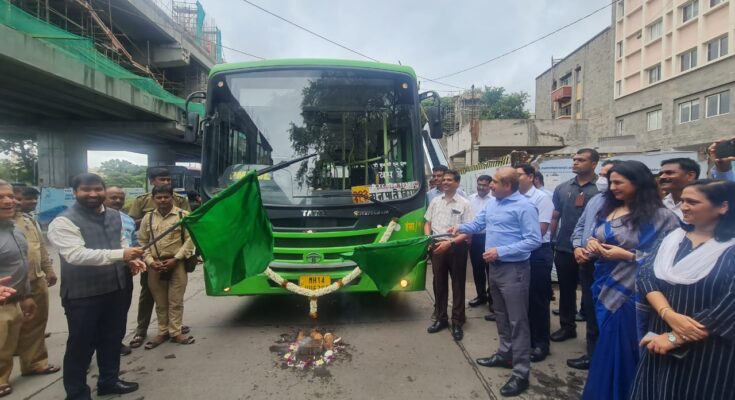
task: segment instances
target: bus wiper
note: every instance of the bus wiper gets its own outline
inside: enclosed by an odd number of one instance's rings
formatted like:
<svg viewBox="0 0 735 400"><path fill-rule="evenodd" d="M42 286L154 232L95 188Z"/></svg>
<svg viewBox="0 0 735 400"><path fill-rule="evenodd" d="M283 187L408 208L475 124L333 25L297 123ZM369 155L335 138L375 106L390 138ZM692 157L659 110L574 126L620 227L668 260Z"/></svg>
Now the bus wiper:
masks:
<svg viewBox="0 0 735 400"><path fill-rule="evenodd" d="M365 199L369 201L374 204L381 206L390 210L397 214L398 217L403 216L404 212L390 204L378 200L373 198L368 195L360 193L352 193L348 194L335 194L313 195L308 197L312 197L333 198L340 197L360 197Z"/></svg>
<svg viewBox="0 0 735 400"><path fill-rule="evenodd" d="M257 176L260 176L267 173L282 169L296 163L316 156L318 153L313 153L301 157L290 160L280 162L280 163L264 168L256 172Z"/></svg>

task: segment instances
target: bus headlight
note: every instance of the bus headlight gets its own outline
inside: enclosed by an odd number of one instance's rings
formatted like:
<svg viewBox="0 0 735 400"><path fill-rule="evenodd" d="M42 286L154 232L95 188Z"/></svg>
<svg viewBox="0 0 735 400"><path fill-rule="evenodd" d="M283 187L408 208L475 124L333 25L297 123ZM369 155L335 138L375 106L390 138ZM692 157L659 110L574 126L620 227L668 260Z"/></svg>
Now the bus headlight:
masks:
<svg viewBox="0 0 735 400"><path fill-rule="evenodd" d="M405 279L401 279L399 284L401 288L405 288L408 287L409 283L409 281Z"/></svg>

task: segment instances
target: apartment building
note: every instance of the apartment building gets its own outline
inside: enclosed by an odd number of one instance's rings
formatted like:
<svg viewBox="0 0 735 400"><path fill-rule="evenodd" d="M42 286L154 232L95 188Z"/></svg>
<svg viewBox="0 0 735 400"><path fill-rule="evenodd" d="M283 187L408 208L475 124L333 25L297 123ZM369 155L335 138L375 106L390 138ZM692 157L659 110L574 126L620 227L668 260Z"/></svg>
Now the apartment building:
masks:
<svg viewBox="0 0 735 400"><path fill-rule="evenodd" d="M579 121L581 136L566 138L566 146L582 145L596 141L598 137L612 135L612 121L613 81L611 77L613 73L613 57L611 52L614 36L612 28L608 27L589 40L564 58L552 61L552 66L536 78L536 91L535 108L536 118L540 120L572 120Z"/></svg>
<svg viewBox="0 0 735 400"><path fill-rule="evenodd" d="M613 9L614 52L614 134L600 139L600 146L613 144L639 150L672 149L701 149L715 139L733 135L735 120L731 93L735 90L735 60L730 42L735 31L735 9L730 0L620 0Z"/></svg>

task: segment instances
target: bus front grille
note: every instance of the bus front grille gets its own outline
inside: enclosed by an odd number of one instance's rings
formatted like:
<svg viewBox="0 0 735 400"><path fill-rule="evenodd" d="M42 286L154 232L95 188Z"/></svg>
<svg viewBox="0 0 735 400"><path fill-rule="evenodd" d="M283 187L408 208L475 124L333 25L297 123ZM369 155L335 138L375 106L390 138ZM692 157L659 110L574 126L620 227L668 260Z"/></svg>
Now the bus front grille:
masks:
<svg viewBox="0 0 735 400"><path fill-rule="evenodd" d="M373 243L377 236L375 233L351 236L325 237L311 237L305 236L296 238L288 237L274 237L274 244L276 248L318 248L341 247L355 246Z"/></svg>

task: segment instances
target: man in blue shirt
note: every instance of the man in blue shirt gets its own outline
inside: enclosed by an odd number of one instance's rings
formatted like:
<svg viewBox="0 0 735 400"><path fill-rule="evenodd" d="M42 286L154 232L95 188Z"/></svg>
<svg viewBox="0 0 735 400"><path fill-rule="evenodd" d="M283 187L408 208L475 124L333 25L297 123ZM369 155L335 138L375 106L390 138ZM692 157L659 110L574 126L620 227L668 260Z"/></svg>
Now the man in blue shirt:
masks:
<svg viewBox="0 0 735 400"><path fill-rule="evenodd" d="M482 257L490 264L489 272L490 290L495 310L500 344L497 353L490 357L477 359L477 363L482 366L512 368L513 372L509 381L500 390L502 396L516 396L527 389L530 366L530 336L528 314L530 275L530 254L541 246L541 240L539 218L536 208L526 197L519 193L519 176L513 167L504 167L497 171L491 186L495 200L489 202L484 210L472 221L450 229L451 234L470 234L486 232L485 252Z"/></svg>

